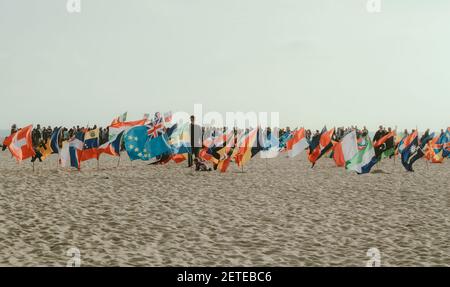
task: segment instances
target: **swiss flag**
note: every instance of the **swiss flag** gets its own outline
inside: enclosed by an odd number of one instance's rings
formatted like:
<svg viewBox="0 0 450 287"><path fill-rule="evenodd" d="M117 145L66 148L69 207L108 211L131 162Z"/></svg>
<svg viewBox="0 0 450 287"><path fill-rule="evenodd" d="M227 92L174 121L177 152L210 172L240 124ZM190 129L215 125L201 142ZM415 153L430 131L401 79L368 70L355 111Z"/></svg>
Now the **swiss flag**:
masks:
<svg viewBox="0 0 450 287"><path fill-rule="evenodd" d="M25 159L35 156L35 153L32 144L31 131L32 133L32 124L26 127L11 135L11 140L8 146L8 148L12 154L19 162Z"/></svg>

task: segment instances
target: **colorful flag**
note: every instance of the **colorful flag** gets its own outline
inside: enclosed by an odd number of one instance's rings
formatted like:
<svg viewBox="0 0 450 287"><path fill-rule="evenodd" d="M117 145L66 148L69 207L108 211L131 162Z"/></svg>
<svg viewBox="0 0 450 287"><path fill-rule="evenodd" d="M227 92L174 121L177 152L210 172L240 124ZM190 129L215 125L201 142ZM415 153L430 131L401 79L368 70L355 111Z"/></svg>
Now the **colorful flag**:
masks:
<svg viewBox="0 0 450 287"><path fill-rule="evenodd" d="M309 146L309 153L308 158L311 163L313 168L317 160L321 158L325 153L332 149L333 145L331 139L334 132L334 128L328 131L327 130L325 126L322 131L319 135L314 136Z"/></svg>
<svg viewBox="0 0 450 287"><path fill-rule="evenodd" d="M132 161L140 159L146 161L150 159L150 154L146 147L146 143L148 139L148 130L147 126L137 126L130 129L125 133L124 138L125 148L130 159Z"/></svg>
<svg viewBox="0 0 450 287"><path fill-rule="evenodd" d="M346 162L350 160L358 153L358 149L356 131L353 130L342 138L341 141L336 143L334 147L333 159L335 160L337 166L344 167L345 167Z"/></svg>
<svg viewBox="0 0 450 287"><path fill-rule="evenodd" d="M115 117L111 123L111 125L113 125L119 123L125 122L127 118L127 112L123 113L120 117L119 115L116 119Z"/></svg>
<svg viewBox="0 0 450 287"><path fill-rule="evenodd" d="M15 157L18 162L26 159L35 156L35 152L33 148L31 135L32 129L32 125L30 125L21 129L12 135L11 134L10 142L8 142L8 148L13 156Z"/></svg>
<svg viewBox="0 0 450 287"><path fill-rule="evenodd" d="M305 130L306 129L302 128L300 130L296 130L291 138L287 141L286 146L287 151L288 149L288 156L292 158L296 156L306 149L308 147L308 143L305 137Z"/></svg>
<svg viewBox="0 0 450 287"><path fill-rule="evenodd" d="M238 144L236 148L235 149L234 157L237 165L240 167L250 160L253 155L252 152L252 148L255 144L255 142L257 139L257 129L253 129L255 130L250 131L246 134L243 134L238 142Z"/></svg>
<svg viewBox="0 0 450 287"><path fill-rule="evenodd" d="M103 153L113 156L120 156L120 149L122 141L122 137L125 132L126 131L122 131L121 133L111 140L105 143L98 148L98 154L99 156Z"/></svg>
<svg viewBox="0 0 450 287"><path fill-rule="evenodd" d="M440 144L438 144L439 138L440 137L436 137L429 141L427 145L427 149L425 153L425 156L427 160L431 161L431 163L442 163L444 159L443 154L443 146Z"/></svg>
<svg viewBox="0 0 450 287"><path fill-rule="evenodd" d="M84 135L84 139L83 150L81 156L80 161L86 161L92 159L98 159L99 135L99 128L96 129L87 131L86 131Z"/></svg>
<svg viewBox="0 0 450 287"><path fill-rule="evenodd" d="M33 157L32 162L33 162L39 157L38 153L40 154L40 158L41 160L45 160L47 157L53 153L51 146L51 141L47 140L45 143L41 143L37 149L36 155Z"/></svg>
<svg viewBox="0 0 450 287"><path fill-rule="evenodd" d="M442 155L444 158L449 157L450 157L450 126L445 132L440 135L438 140L437 143L442 149ZM436 152L438 152L437 150Z"/></svg>
<svg viewBox="0 0 450 287"><path fill-rule="evenodd" d="M280 147L279 146L280 140L277 134L277 131L275 131L266 135L266 136L263 140L263 145L262 143L263 148L260 153L260 157L263 158L269 159L270 158L274 158L278 156L280 151Z"/></svg>
<svg viewBox="0 0 450 287"><path fill-rule="evenodd" d="M213 154L215 160L214 167L215 170L218 170L223 173L227 170L229 166L235 150L237 151L234 146L234 133L235 132L231 131L225 136L224 140L224 144L218 145Z"/></svg>
<svg viewBox="0 0 450 287"><path fill-rule="evenodd" d="M165 128L163 119L158 111L156 114L155 112L155 116L151 122L147 125L148 131L148 136L151 138L155 138L159 136L160 135L164 134L164 128Z"/></svg>
<svg viewBox="0 0 450 287"><path fill-rule="evenodd" d="M424 156L424 153L419 143L417 131L416 131L411 135L413 136L408 146L407 146L402 150L401 155L401 159L402 163L406 170L412 172L414 171L412 167L414 162Z"/></svg>
<svg viewBox="0 0 450 287"><path fill-rule="evenodd" d="M171 156L173 157L171 158L174 162L178 164L179 163L183 162L184 161L188 158L187 154L176 154Z"/></svg>
<svg viewBox="0 0 450 287"><path fill-rule="evenodd" d="M2 145L2 151L6 150L10 144L14 135L15 134L12 134L4 138Z"/></svg>
<svg viewBox="0 0 450 287"><path fill-rule="evenodd" d="M394 141L395 137L395 131L391 131L373 143L374 148L376 156L377 156L378 160L381 160L382 158L386 158L391 156L394 155L395 147Z"/></svg>
<svg viewBox="0 0 450 287"><path fill-rule="evenodd" d="M371 169L377 162L377 157L375 156L375 152L370 138L366 135L362 144L364 148L358 151L354 157L350 160L346 162L346 169L355 171L359 174L369 173Z"/></svg>
<svg viewBox="0 0 450 287"><path fill-rule="evenodd" d="M69 141L69 145L68 149L69 153L70 166L78 169L78 170L82 169L80 164L83 151L84 141L84 133L80 131L81 132L77 132L76 136L71 140Z"/></svg>
<svg viewBox="0 0 450 287"><path fill-rule="evenodd" d="M146 150L148 151L149 157L149 158L153 158L165 154L171 154L172 150L168 142L167 136L164 134L162 134L156 137L150 136L149 137L149 138L145 145ZM185 152L180 152L183 153Z"/></svg>
<svg viewBox="0 0 450 287"><path fill-rule="evenodd" d="M130 129L137 126L144 126L147 120L146 119L142 119L142 120L126 122L122 122L114 124L110 126L109 127L109 140L112 140L118 135L122 132L124 131L125 133Z"/></svg>
<svg viewBox="0 0 450 287"><path fill-rule="evenodd" d="M59 142L61 132L61 128L59 127L58 127L53 130L50 141L50 145L51 153L59 154L60 151Z"/></svg>
<svg viewBox="0 0 450 287"><path fill-rule="evenodd" d="M286 132L281 136L279 140L279 144L280 150L284 150L286 147L287 142L293 135L293 131L289 131L291 132Z"/></svg>

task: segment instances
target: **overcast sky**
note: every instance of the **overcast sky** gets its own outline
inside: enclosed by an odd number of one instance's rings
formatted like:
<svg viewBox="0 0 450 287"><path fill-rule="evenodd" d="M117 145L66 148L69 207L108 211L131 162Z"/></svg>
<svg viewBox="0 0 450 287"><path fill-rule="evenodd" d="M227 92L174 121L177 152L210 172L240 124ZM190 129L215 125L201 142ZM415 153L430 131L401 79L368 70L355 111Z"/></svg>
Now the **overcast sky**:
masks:
<svg viewBox="0 0 450 287"><path fill-rule="evenodd" d="M130 119L142 118L143 113L168 110L192 112L194 103L202 103L205 111L279 111L281 125L300 126L315 128L356 124L374 129L378 124L421 129L428 127L437 129L449 126L450 85L450 0L383 0L381 13L368 13L365 0L83 0L81 13L67 13L65 0L0 0L0 128L7 128L13 123L23 126L31 123L49 125L108 124L113 117L128 110Z"/></svg>

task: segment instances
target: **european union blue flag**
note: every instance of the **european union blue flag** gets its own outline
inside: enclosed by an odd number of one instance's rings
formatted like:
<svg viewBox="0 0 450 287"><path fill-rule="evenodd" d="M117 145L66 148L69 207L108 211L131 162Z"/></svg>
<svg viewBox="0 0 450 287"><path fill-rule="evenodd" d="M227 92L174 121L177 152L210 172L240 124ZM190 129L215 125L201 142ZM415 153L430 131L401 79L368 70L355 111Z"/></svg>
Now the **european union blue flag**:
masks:
<svg viewBox="0 0 450 287"><path fill-rule="evenodd" d="M129 157L132 161L140 159L143 160L150 160L150 154L147 148L146 149L146 144L148 140L148 128L145 126L138 126L132 128L125 134L124 139L125 148Z"/></svg>

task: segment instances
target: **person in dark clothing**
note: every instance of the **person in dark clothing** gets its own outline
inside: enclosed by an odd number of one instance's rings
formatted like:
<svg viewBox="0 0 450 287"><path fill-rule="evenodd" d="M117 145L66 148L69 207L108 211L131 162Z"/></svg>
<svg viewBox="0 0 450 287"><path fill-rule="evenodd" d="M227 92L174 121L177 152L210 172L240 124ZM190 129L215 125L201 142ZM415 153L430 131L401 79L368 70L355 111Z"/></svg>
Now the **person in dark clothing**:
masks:
<svg viewBox="0 0 450 287"><path fill-rule="evenodd" d="M2 140L4 141L0 143L2 146L2 151L5 151L8 147L8 143L7 145L8 137L10 140L11 135L12 135L18 131L16 124L13 124L11 127L10 131L10 135L4 139Z"/></svg>
<svg viewBox="0 0 450 287"><path fill-rule="evenodd" d="M375 134L373 140L373 142L376 142L377 141L387 134L386 130L382 127L384 126L379 126L379 128Z"/></svg>
<svg viewBox="0 0 450 287"><path fill-rule="evenodd" d="M207 165L202 161L198 158L196 158L194 159L195 169L197 171L211 171L212 169L207 167Z"/></svg>
<svg viewBox="0 0 450 287"><path fill-rule="evenodd" d="M193 163L193 156L195 156L195 158L198 158L199 151L202 146L202 129L199 125L195 124L195 117L192 115L190 118L191 123L190 126L190 137L191 151L188 155L188 167L192 167Z"/></svg>
<svg viewBox="0 0 450 287"><path fill-rule="evenodd" d="M42 137L42 133L40 125L38 124L36 128L32 130L31 136L32 138L32 143L34 147L38 146L41 141Z"/></svg>

